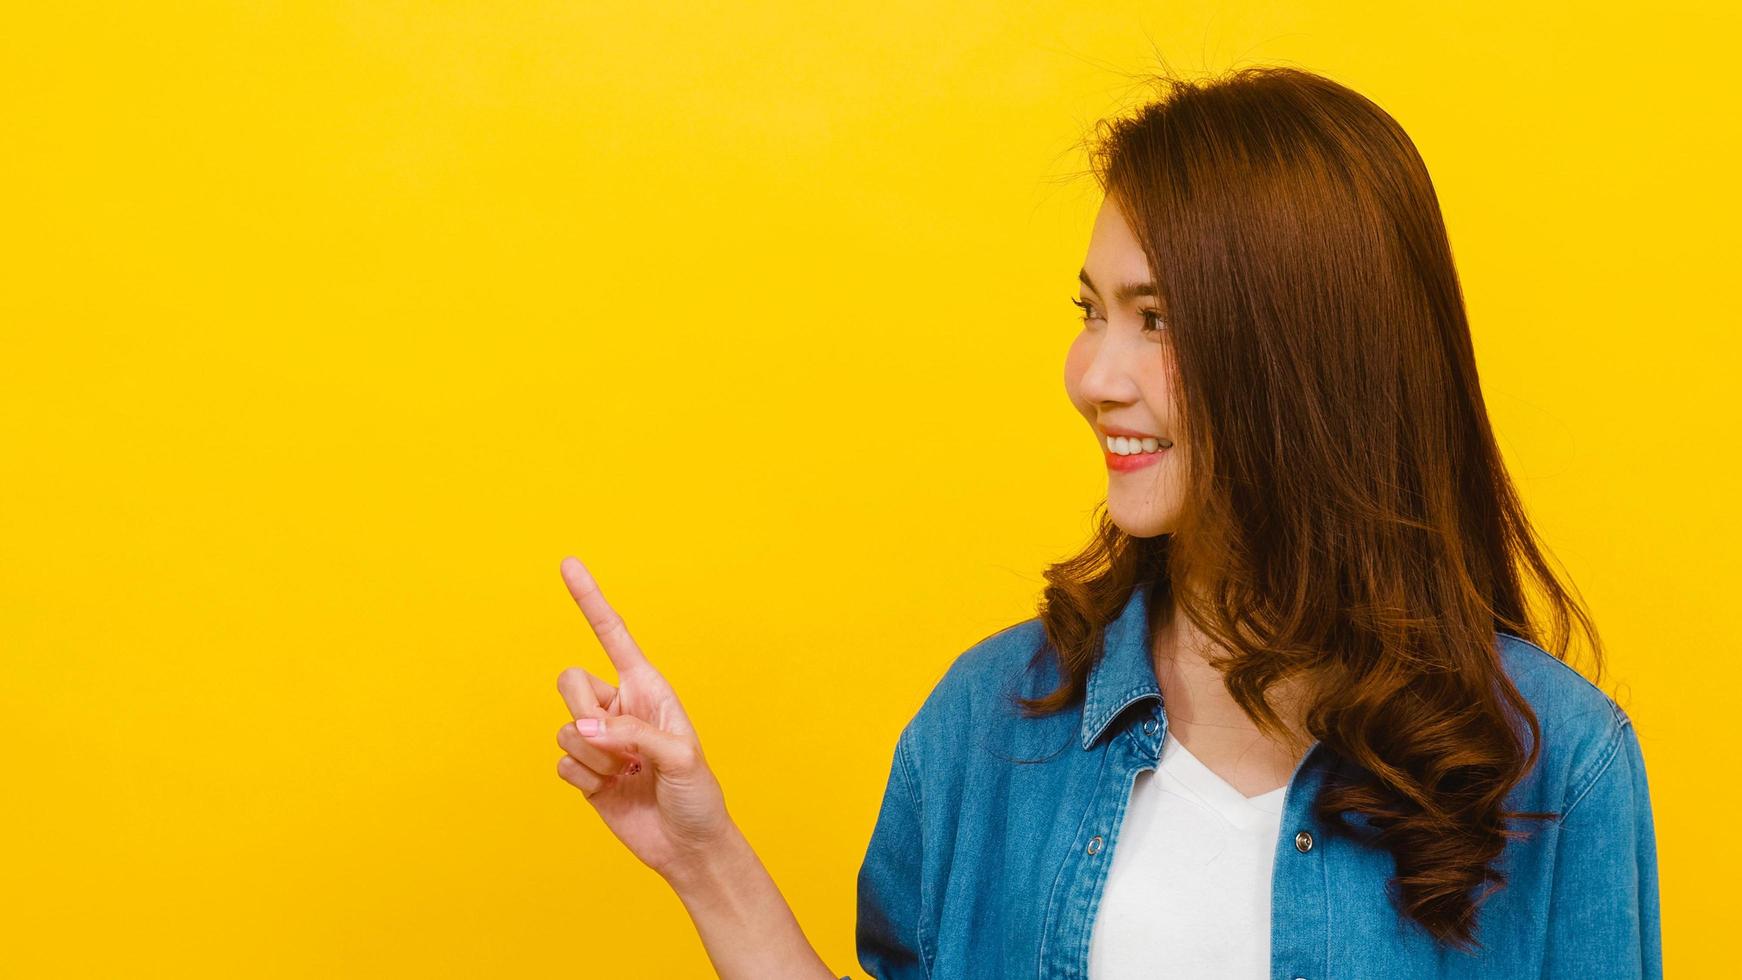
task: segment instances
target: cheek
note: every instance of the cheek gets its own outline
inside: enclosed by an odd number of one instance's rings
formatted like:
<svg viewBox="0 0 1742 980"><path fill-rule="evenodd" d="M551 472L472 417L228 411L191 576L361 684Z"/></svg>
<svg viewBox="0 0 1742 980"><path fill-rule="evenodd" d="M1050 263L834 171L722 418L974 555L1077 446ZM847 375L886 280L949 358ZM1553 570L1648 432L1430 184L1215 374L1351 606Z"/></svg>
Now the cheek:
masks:
<svg viewBox="0 0 1742 980"><path fill-rule="evenodd" d="M1155 411L1158 417L1171 421L1177 417L1175 410L1178 391L1178 380L1172 369L1172 363L1160 362L1149 367L1139 379L1139 385L1144 399Z"/></svg>
<svg viewBox="0 0 1742 980"><path fill-rule="evenodd" d="M1089 355L1080 337L1072 343L1066 355L1064 365L1064 381L1067 392L1072 402L1080 404L1080 380L1088 367Z"/></svg>

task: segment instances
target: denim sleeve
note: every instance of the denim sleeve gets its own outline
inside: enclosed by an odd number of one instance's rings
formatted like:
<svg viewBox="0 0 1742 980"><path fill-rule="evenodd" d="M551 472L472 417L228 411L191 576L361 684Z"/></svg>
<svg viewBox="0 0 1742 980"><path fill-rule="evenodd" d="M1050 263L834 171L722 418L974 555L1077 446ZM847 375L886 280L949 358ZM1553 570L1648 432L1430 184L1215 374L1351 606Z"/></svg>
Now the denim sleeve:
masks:
<svg viewBox="0 0 1742 980"><path fill-rule="evenodd" d="M1616 708L1620 726L1597 773L1563 808L1555 859L1543 978L1635 977L1662 980L1658 875L1654 824L1643 757L1633 724Z"/></svg>
<svg viewBox="0 0 1742 980"><path fill-rule="evenodd" d="M912 980L931 976L921 932L922 913L920 808L909 763L908 734L905 729L897 741L878 817L857 880L856 946L860 966L878 980Z"/></svg>

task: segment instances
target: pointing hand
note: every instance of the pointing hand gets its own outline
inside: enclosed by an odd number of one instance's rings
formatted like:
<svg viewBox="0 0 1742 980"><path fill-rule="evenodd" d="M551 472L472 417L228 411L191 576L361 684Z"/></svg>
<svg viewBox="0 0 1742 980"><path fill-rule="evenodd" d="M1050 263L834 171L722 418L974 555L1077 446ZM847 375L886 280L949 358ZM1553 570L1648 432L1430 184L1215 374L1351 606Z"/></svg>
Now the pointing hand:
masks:
<svg viewBox="0 0 1742 980"><path fill-rule="evenodd" d="M581 791L612 832L639 860L665 877L701 861L710 850L729 838L733 825L725 807L722 789L709 768L691 723L670 685L643 654L585 566L573 556L561 562L563 579L610 659L619 680L616 686L577 665L566 668L558 677L558 688L576 722L561 727L557 743L568 753L558 760L558 774ZM595 724L601 734L585 734Z"/></svg>

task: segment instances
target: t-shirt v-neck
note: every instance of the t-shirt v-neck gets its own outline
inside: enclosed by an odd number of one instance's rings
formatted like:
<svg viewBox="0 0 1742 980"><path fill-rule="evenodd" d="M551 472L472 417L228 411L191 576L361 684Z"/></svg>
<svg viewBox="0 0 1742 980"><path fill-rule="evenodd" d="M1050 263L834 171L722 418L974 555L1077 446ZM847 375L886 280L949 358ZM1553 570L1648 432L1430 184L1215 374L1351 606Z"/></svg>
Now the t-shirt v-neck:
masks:
<svg viewBox="0 0 1742 980"><path fill-rule="evenodd" d="M1199 802L1242 830L1248 830L1267 823L1275 823L1282 811L1287 785L1254 797L1247 797L1208 767L1185 747L1179 740L1170 733L1165 736L1158 766L1197 798Z"/></svg>
<svg viewBox="0 0 1742 980"><path fill-rule="evenodd" d="M1157 976L1204 977L1257 980L1269 977L1271 882L1286 786L1249 799L1218 776L1170 734L1165 737L1156 767L1137 771L1091 932L1088 980L1144 980Z"/></svg>

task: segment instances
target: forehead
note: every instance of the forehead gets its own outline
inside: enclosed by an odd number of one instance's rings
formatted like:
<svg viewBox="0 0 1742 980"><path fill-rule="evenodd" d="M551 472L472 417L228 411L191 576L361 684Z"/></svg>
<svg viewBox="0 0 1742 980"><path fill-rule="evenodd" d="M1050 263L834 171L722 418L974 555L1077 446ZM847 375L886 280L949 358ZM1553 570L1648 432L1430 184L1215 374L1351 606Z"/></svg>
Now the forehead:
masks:
<svg viewBox="0 0 1742 980"><path fill-rule="evenodd" d="M1152 278L1147 259L1137 238L1117 206L1114 198L1108 196L1103 200L1094 222L1084 268L1097 285L1107 289L1115 282L1144 281Z"/></svg>

